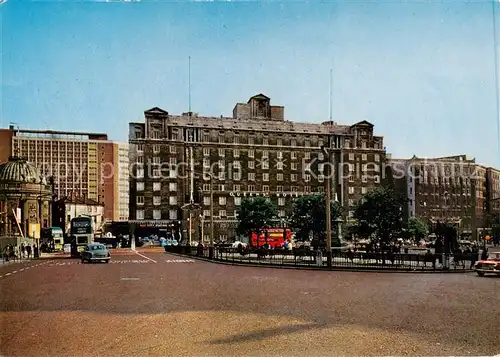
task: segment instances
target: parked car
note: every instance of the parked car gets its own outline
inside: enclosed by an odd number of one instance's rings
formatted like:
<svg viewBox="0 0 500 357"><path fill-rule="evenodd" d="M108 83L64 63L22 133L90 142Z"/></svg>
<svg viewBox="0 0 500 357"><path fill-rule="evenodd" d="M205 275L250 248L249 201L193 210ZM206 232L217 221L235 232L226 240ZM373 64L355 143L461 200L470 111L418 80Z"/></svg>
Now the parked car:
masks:
<svg viewBox="0 0 500 357"><path fill-rule="evenodd" d="M100 243L91 243L86 246L84 250L81 254L81 263L89 262L88 263L96 261L96 262L103 261L106 263L109 263L110 257L110 253L106 247L106 246Z"/></svg>
<svg viewBox="0 0 500 357"><path fill-rule="evenodd" d="M476 271L477 275L482 277L486 274L495 274L500 277L500 252L496 252L494 253L490 253L488 258L485 260L480 260L475 263L474 270Z"/></svg>
<svg viewBox="0 0 500 357"><path fill-rule="evenodd" d="M236 241L232 243L232 248L238 248L241 244L242 248L246 248L247 247L247 243L245 243L240 241Z"/></svg>

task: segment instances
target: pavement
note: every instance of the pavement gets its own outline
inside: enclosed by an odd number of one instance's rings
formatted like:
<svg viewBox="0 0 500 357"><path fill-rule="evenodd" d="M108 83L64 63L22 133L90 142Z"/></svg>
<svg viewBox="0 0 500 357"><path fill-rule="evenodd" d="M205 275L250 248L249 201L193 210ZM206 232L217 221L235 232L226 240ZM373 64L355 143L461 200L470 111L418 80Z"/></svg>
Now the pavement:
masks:
<svg viewBox="0 0 500 357"><path fill-rule="evenodd" d="M224 265L174 256L158 250L113 250L110 264L82 264L76 259L44 259L13 265L0 266L0 356L308 356L445 356L456 355L463 356L494 355L500 353L500 344L496 333L500 314L500 278L478 277L472 273L456 274L414 274L287 270Z"/></svg>

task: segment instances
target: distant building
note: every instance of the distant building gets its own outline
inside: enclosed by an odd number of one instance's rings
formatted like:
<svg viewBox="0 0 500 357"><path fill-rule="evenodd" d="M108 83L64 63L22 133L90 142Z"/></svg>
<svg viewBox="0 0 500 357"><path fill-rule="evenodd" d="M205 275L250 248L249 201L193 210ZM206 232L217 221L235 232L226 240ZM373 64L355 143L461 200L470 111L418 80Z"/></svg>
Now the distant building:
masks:
<svg viewBox="0 0 500 357"><path fill-rule="evenodd" d="M336 122L312 123L291 122L284 119L284 107L270 105L270 98L260 93L250 98L247 103L237 103L233 111L233 117L202 117L195 113L172 115L158 107L145 111L145 123L130 123L129 129L130 159L130 219L143 229L135 234L142 235L158 230L188 237L190 226L192 242L200 239L209 240L210 200L210 188L212 182L214 201L213 206L215 229L215 240L236 238L237 211L244 197L267 196L275 203L280 217L275 224L281 226L285 217L291 212L293 199L299 196L325 192L325 156L321 146L331 147L333 154L332 161L337 168L332 183L334 195L345 207L345 220L352 219L354 206L364 193L381 183L382 167L385 162L385 150L382 137L374 135L372 123L362 121L352 125L340 125ZM191 202L191 192L199 207L188 222L189 214L183 207ZM212 181L208 173L212 173Z"/></svg>
<svg viewBox="0 0 500 357"><path fill-rule="evenodd" d="M105 209L104 206L96 201L89 199L68 198L64 198L54 202L53 207L53 219L52 226L60 227L65 233L69 233L70 223L72 219L81 215L85 215L93 217L94 225L94 230L100 230L105 221L104 216Z"/></svg>
<svg viewBox="0 0 500 357"><path fill-rule="evenodd" d="M104 205L105 209L105 219L112 220L126 219L127 215L124 210L124 204L128 194L128 188L123 184L124 176L128 168L124 169L123 161L128 155L126 145L115 143L108 140L107 134L97 133L69 132L49 130L34 130L20 129L10 125L9 129L0 129L0 158L7 157L12 153L25 159L39 168L47 176L54 177L54 193L58 198L71 197L94 200ZM120 176L122 181L119 185Z"/></svg>
<svg viewBox="0 0 500 357"><path fill-rule="evenodd" d="M396 188L405 193L408 199L408 206L404 208L407 217L418 217L425 218L434 223L438 221L454 223L463 234L470 234L473 239L477 238L480 231L489 226L489 219L488 212L494 209L492 202L493 196L500 193L500 183L498 171L475 163L474 159L464 155L430 158L420 158L415 156L409 159L390 159L389 164L391 168L392 181Z"/></svg>

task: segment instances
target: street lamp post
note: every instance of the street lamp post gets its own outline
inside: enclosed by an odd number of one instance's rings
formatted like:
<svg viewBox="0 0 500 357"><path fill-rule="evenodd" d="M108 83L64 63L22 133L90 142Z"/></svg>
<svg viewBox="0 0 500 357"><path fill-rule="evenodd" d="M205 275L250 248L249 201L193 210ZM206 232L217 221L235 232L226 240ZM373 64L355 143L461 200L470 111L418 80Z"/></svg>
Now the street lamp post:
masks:
<svg viewBox="0 0 500 357"><path fill-rule="evenodd" d="M331 239L332 235L331 228L331 178L333 171L330 166L331 166L331 151L329 145L328 147L322 146L321 148L327 160L328 166L328 171L326 175L325 183L326 187L325 189L326 193L326 240L327 260L327 264L328 268L332 268L332 258Z"/></svg>

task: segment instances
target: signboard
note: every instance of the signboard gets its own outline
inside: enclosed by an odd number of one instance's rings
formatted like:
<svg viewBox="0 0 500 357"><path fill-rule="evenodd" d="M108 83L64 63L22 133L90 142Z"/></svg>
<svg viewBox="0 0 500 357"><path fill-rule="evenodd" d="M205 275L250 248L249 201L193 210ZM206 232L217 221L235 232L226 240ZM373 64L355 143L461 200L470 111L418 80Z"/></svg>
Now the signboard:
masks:
<svg viewBox="0 0 500 357"><path fill-rule="evenodd" d="M255 197L260 196L265 197L269 197L273 196L278 197L298 197L306 195L311 195L315 193L311 192L277 192L273 193L267 192L251 192L237 191L233 191L228 194L232 197Z"/></svg>

